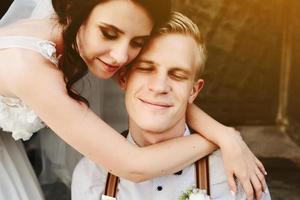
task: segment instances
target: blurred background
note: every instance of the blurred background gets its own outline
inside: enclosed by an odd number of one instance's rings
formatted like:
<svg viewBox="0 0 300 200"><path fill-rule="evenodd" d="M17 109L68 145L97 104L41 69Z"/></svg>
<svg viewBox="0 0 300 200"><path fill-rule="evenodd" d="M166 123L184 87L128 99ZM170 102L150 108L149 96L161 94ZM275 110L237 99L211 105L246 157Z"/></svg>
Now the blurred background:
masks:
<svg viewBox="0 0 300 200"><path fill-rule="evenodd" d="M183 13L192 19L199 27L205 36L208 50L208 60L203 78L205 79L205 87L195 102L205 111L219 121L227 125L233 126L239 129L246 142L257 156L262 160L268 171L267 179L273 200L300 200L300 194L300 89L300 26L300 0L294 0L173 0L173 9ZM120 131L127 128L127 116L123 104L123 95L113 81L101 81L103 85L101 95L110 100L100 105L99 112L104 120ZM1 17L12 1L6 0L1 0ZM48 187L45 191L49 199L53 199L52 192L58 189ZM69 199L67 195L62 194L54 199Z"/></svg>
<svg viewBox="0 0 300 200"><path fill-rule="evenodd" d="M225 124L237 127L241 132L246 142L254 152L264 163L269 173L267 179L271 191L272 199L276 200L283 199L293 200L300 199L300 147L300 81L299 77L300 73L300 1L295 0L173 0L174 9L184 13L195 21L205 35L208 51L208 60L204 74L205 84L204 89L197 100L198 105L216 119Z"/></svg>

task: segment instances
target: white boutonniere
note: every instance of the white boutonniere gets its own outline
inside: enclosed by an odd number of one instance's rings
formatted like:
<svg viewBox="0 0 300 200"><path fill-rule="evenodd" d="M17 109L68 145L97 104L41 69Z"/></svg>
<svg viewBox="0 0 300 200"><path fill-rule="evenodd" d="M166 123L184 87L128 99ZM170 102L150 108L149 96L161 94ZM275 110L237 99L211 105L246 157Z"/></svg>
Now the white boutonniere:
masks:
<svg viewBox="0 0 300 200"><path fill-rule="evenodd" d="M101 200L116 200L116 198L104 195L102 195Z"/></svg>
<svg viewBox="0 0 300 200"><path fill-rule="evenodd" d="M190 188L179 197L178 200L210 200L210 198L207 194L206 190L201 190L197 188L193 187L191 188Z"/></svg>

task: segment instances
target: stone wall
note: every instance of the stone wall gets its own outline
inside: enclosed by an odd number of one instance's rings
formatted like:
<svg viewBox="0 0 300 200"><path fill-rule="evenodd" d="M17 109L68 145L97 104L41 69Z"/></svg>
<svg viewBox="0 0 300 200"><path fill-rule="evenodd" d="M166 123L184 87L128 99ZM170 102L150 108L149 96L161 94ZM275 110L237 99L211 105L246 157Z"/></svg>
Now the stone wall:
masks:
<svg viewBox="0 0 300 200"><path fill-rule="evenodd" d="M289 113L292 120L296 120L300 126L300 104L299 106L300 100L300 48L300 23L299 16L300 15L295 12L300 10L300 2L296 0L294 0L294 8L291 19L291 23L293 23L294 24L293 29L293 39L293 43L292 66L293 66L291 74L291 78L289 96Z"/></svg>
<svg viewBox="0 0 300 200"><path fill-rule="evenodd" d="M214 117L223 122L229 124L274 124L277 112L277 104L279 92L279 73L281 62L281 40L282 35L281 24L281 0L205 0L173 0L175 10L181 11L195 21L206 37L209 56L204 77L206 84L203 91L197 100L197 104Z"/></svg>

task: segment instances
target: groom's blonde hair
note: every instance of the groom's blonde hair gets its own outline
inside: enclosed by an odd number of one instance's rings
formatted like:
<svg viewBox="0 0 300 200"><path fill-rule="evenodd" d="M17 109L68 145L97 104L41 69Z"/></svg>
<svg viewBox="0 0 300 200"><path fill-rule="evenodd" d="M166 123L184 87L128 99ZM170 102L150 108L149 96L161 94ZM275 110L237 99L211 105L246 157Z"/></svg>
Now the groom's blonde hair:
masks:
<svg viewBox="0 0 300 200"><path fill-rule="evenodd" d="M178 12L173 11L170 18L167 23L166 23L157 29L156 33L157 35L164 34L177 33L190 36L195 40L198 46L200 58L200 62L199 63L198 62L196 79L198 79L203 72L205 64L207 57L207 53L206 49L203 35L200 31L197 25L190 19L186 16Z"/></svg>

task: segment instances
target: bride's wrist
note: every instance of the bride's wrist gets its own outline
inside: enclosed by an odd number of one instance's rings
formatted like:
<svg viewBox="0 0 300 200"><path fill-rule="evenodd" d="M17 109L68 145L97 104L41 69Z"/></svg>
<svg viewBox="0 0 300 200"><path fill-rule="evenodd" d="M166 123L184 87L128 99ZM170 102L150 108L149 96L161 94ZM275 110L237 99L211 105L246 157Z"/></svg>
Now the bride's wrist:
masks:
<svg viewBox="0 0 300 200"><path fill-rule="evenodd" d="M224 148L232 146L232 144L236 143L240 143L242 140L242 136L241 138L240 132L235 129L231 127L226 127L226 131L224 132L223 136L218 142L218 144L221 149Z"/></svg>

